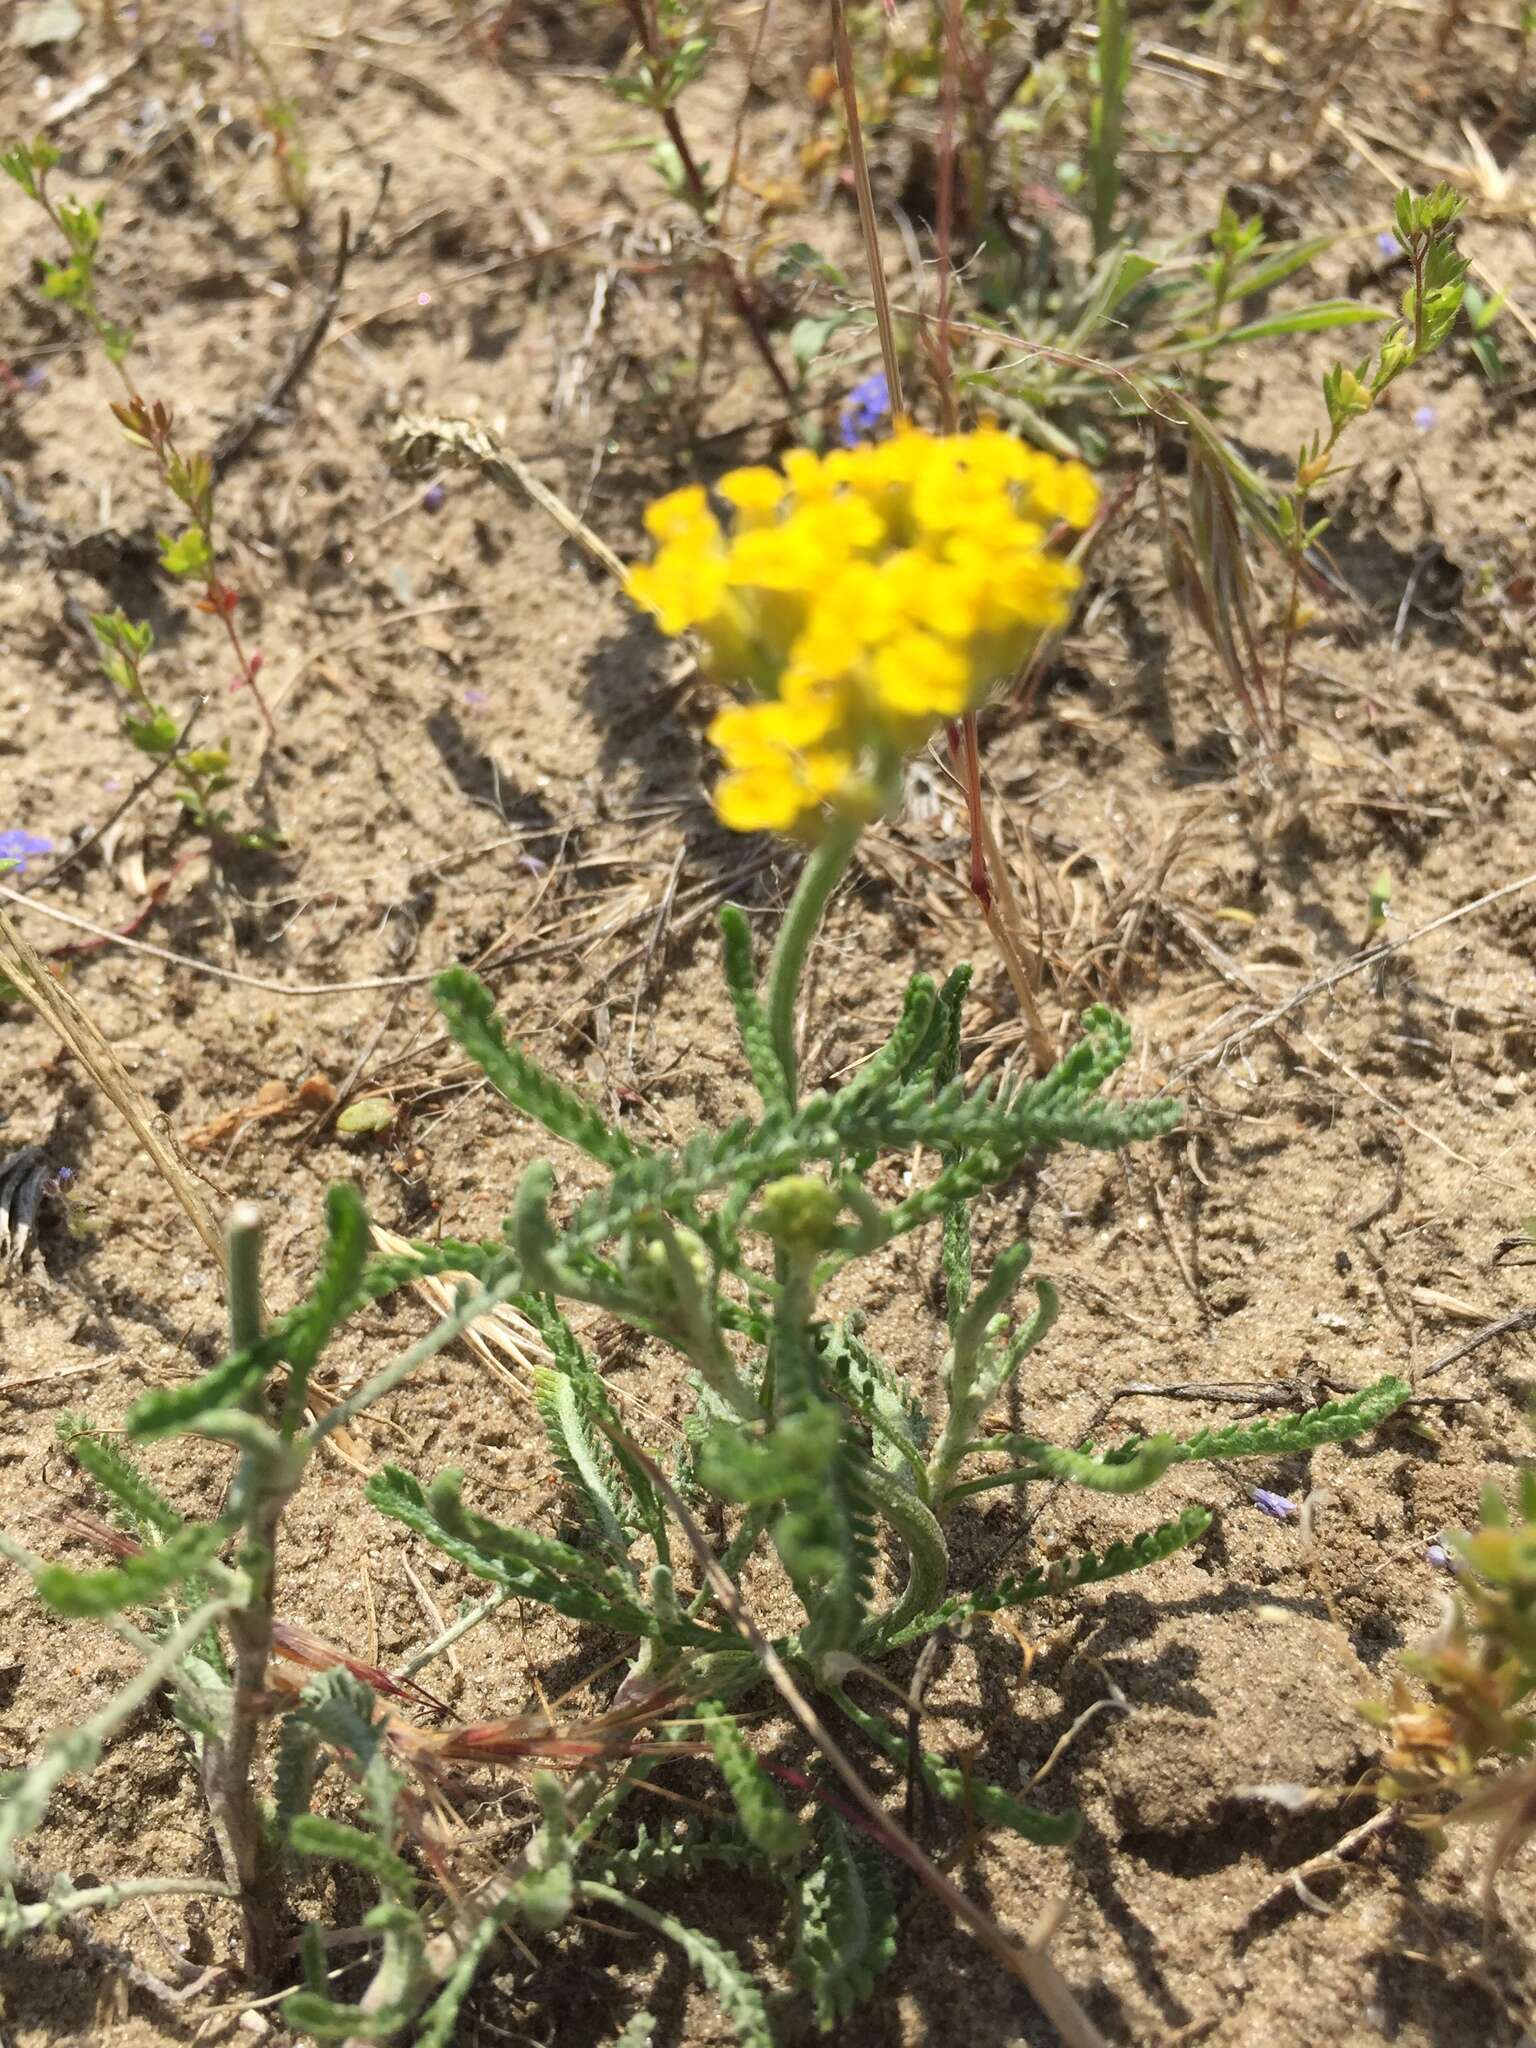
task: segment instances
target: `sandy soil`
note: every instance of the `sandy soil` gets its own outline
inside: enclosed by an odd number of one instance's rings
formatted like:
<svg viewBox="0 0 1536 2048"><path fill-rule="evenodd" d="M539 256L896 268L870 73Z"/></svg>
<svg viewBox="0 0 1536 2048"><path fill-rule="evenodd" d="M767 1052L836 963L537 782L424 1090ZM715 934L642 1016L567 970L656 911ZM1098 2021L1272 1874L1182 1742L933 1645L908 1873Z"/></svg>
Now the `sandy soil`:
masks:
<svg viewBox="0 0 1536 2048"><path fill-rule="evenodd" d="M443 1043L423 983L448 961L484 961L508 1019L538 1053L655 1137L680 1138L743 1101L711 938L713 905L731 894L767 919L793 876L793 855L724 835L707 812L709 691L536 509L455 472L438 495L388 468L383 439L402 407L483 419L624 556L635 551L645 496L710 464L770 454L782 405L724 309L713 314L703 399L686 415L704 297L687 232L602 82L618 15L510 8L493 49L430 7L360 4L340 21L276 1L244 10L248 33L300 106L312 162L309 222L296 228L256 122L261 80L163 6L116 45L94 17L68 45L0 51L0 133L30 129L97 68L113 82L54 128L69 188L109 201L102 294L140 329L140 381L208 441L257 402L316 313L341 208L373 226L309 376L226 476L219 502L281 736L269 750L204 621L151 568L142 545L167 514L105 413L111 375L31 281L39 240L21 195L0 189L0 350L23 383L0 403L0 469L66 546L14 511L0 523L0 824L78 844L138 772L78 623L111 602L156 623L159 691L230 738L255 790L238 800L285 843L214 869L155 791L23 914L186 1152L216 1209L253 1195L267 1214L269 1295L293 1299L314 1257L326 1182L355 1178L382 1224L407 1233L489 1234L536 1142ZM1050 1027L1108 993L1134 1021L1141 1086L1177 1085L1191 1112L1178 1136L1126 1159L1054 1159L1026 1204L1037 1260L1068 1306L1021 1394L1025 1412L1066 1442L1126 1383L1281 1381L1312 1390L1426 1368L1482 1323L1530 1303L1530 1268L1492 1255L1536 1205L1536 885L1475 910L1266 1024L1293 993L1359 955L1370 883L1388 869L1397 937L1525 876L1536 836L1529 617L1536 351L1510 312L1498 327L1511 375L1494 394L1461 346L1387 407L1340 496L1336 557L1357 598L1327 597L1298 655L1293 749L1259 757L1211 657L1167 596L1147 491L1101 558L1083 624L1034 707L991 714L984 742L1001 835L1044 938ZM1372 1441L1265 1468L1175 1474L1154 1499L1159 1516L1197 1498L1221 1511L1210 1539L1152 1574L1037 1617L1033 1649L992 1628L956 1649L932 1695L931 1741L1004 1785L1028 1783L1092 1703L1104 1700L1033 1795L1086 1816L1072 1852L940 1834L964 1881L1014 1928L1063 1902L1055 1959L1114 2043L1500 2045L1531 2039L1532 1859L1505 1877L1502 1921L1482 1946L1476 1841L1384 1837L1302 1903L1282 1878L1367 1818L1372 1736L1355 1711L1437 1616L1443 1585L1425 1548L1530 1456L1531 1338L1515 1336L1457 1362ZM204 1249L109 1105L27 1009L0 1009L0 1151L37 1141L76 1178L31 1270L0 1285L0 1456L8 1526L39 1551L65 1552L60 1512L92 1503L54 1448L61 1409L112 1422L142 1388L195 1374L220 1352L218 1293ZM387 1666L432 1636L461 1580L363 1506L366 1461L461 1467L491 1511L554 1529L561 1513L527 1402L467 1353L448 1352L369 1418L351 1466L318 1468L287 1527L283 1612ZM1137 76L1132 201L1161 232L1206 225L1234 181L1272 190L1298 230L1359 229L1318 265L1318 293L1345 289L1386 218L1384 179L1330 127L1307 149L1298 107L1323 76L1304 23L1281 18L1272 66L1154 6L1139 31L1245 77L1171 67ZM979 962L970 1058L996 1064L1021 1043L1013 998L964 890L964 817L937 766L917 772L910 815L866 842L816 963L805 1065L815 1080L842 1072L882 1035L913 967ZM600 2043L649 2001L669 2042L725 2039L716 2009L650 1943L578 1926L490 1969L464 2014L464 2042ZM103 1876L215 1867L182 1735L155 1701L27 1844L37 1868ZM1429 66L1417 13L1391 10L1332 102L1390 172L1419 179L1493 125L1515 46L1495 22ZM801 170L819 11L785 6L766 36L743 123L739 245L807 239L856 268L857 228L845 183ZM0 2040L219 2041L282 2028L227 1993L166 2011L103 1956L57 1941L0 1957ZM902 1955L853 2040L1044 2043L1046 2023L929 1899L907 1897ZM104 1700L128 1666L111 1638L49 1621L13 1570L0 1575L0 1765ZM512 1610L468 1638L439 1682L465 1719L514 1713L589 1672L565 1633ZM1281 461L1312 425L1326 342L1251 348L1229 368L1225 407L1258 461ZM1062 1498L1027 1533L1020 1501L1001 1496L961 1531L960 1572L1143 1525L1149 1505ZM1536 308L1530 155L1518 123L1503 143L1507 196L1473 203L1466 245L1523 308ZM199 1140L264 1087L318 1076L389 1094L400 1114L384 1137L349 1143L302 1109ZM920 1382L934 1373L936 1241L921 1238L874 1277L876 1335ZM225 1957L221 1912L169 1902L98 1929L159 1976ZM684 107L700 154L726 161L744 81L742 26ZM329 1366L343 1386L427 1324L410 1298L351 1329ZM751 1955L774 1954L753 1888L719 1885L692 1910ZM155 1468L189 1509L216 1499L220 1461L179 1448ZM1249 1485L1323 1494L1313 1543L1253 1507ZM1184 1427L1242 1412L1132 1397L1119 1421ZM624 1351L611 1369L664 1415L677 1390ZM297 1903L345 1924L360 1902L316 1888ZM159 954L99 942L53 915L132 934ZM1311 1789L1299 1813L1254 1796L1277 1782ZM880 147L887 196L901 188L900 134ZM1062 150L1048 135L1025 164L1046 179ZM779 347L797 307L764 292ZM1190 174L1170 139L1208 139Z"/></svg>

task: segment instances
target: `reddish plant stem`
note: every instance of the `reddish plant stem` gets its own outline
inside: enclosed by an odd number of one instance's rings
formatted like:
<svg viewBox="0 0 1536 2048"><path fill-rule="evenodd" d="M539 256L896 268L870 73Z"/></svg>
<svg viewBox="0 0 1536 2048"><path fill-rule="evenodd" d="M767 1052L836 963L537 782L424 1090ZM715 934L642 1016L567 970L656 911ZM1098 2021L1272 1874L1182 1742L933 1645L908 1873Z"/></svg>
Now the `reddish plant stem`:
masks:
<svg viewBox="0 0 1536 2048"><path fill-rule="evenodd" d="M759 310L727 251L721 246L707 218L710 201L709 189L684 135L675 107L668 105L657 109L678 159L692 206L709 238L715 266L728 295L755 348L783 398L792 406L796 401L796 389L776 357L763 326ZM628 0L628 9L643 50L654 65L659 62L658 37L642 0Z"/></svg>

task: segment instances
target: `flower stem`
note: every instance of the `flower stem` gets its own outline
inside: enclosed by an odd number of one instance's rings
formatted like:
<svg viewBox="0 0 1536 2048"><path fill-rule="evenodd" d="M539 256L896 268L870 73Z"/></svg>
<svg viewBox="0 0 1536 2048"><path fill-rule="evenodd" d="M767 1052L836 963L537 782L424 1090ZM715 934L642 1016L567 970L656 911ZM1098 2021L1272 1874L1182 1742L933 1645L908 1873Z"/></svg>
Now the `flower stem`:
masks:
<svg viewBox="0 0 1536 2048"><path fill-rule="evenodd" d="M797 1099L797 1068L794 1026L799 986L808 954L831 896L846 869L858 837L859 825L842 819L834 821L805 864L783 922L769 968L767 1011L772 1041L781 1063L791 1106Z"/></svg>

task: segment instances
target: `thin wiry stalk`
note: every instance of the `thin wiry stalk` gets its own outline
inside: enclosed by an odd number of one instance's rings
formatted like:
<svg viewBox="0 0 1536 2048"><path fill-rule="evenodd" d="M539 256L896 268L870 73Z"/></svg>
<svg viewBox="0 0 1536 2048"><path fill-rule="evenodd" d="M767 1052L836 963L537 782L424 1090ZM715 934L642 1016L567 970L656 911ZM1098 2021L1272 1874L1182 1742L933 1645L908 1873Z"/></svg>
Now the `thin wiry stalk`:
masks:
<svg viewBox="0 0 1536 2048"><path fill-rule="evenodd" d="M851 46L843 0L830 0L835 64L845 110L850 156L869 271L872 296L893 418L902 419L906 412L888 294L881 255L878 226L858 107Z"/></svg>

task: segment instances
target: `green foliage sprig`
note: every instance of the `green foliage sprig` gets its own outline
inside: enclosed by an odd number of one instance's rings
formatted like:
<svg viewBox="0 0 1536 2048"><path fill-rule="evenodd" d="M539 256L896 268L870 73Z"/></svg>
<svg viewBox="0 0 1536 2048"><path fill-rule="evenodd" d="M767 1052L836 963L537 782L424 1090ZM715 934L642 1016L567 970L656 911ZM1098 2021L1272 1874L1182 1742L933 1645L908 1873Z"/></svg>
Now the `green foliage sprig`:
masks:
<svg viewBox="0 0 1536 2048"><path fill-rule="evenodd" d="M48 178L61 160L57 148L41 139L18 142L0 155L0 168L43 213L66 245L65 260L42 260L42 286L45 296L70 308L95 336L122 385L125 397L111 406L129 444L149 453L163 487L182 507L188 518L180 533L160 535L160 565L167 574L197 591L196 608L217 620L237 666L231 688L249 690L271 737L276 730L258 681L264 657L246 649L236 617L241 596L220 571L215 528L215 477L207 455L183 456L176 443L171 412L162 402L143 400L128 369L135 336L104 313L98 299L96 269L105 217L105 203L55 199ZM212 800L234 784L228 740L197 748L190 744L191 719L181 722L151 695L142 666L154 647L150 625L128 619L120 609L92 618L104 673L130 705L123 726L131 745L157 762L170 761L177 778L176 795L192 824L218 845L230 842L229 813ZM268 845L266 834L245 834L243 844Z"/></svg>

